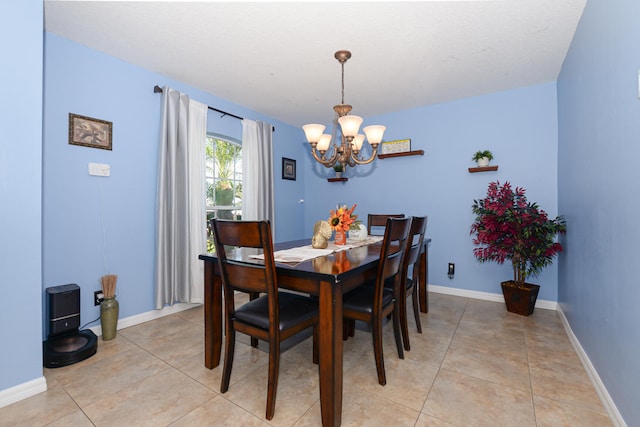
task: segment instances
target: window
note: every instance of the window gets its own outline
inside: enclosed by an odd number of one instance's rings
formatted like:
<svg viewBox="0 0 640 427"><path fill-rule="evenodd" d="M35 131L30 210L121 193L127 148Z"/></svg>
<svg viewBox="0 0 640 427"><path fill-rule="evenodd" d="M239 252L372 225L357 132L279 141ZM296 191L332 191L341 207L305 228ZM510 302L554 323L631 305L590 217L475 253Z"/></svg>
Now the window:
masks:
<svg viewBox="0 0 640 427"><path fill-rule="evenodd" d="M206 185L206 201L207 223L213 218L240 220L242 216L242 147L239 141L221 135L209 134L207 138L206 151L206 169L205 173ZM208 250L212 251L213 245L211 231L208 226Z"/></svg>

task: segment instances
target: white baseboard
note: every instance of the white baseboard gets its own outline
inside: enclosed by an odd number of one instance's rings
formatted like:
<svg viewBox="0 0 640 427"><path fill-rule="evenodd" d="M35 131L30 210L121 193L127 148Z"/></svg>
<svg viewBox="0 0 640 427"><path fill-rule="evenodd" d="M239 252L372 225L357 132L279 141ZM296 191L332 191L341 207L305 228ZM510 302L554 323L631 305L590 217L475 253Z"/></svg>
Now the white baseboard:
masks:
<svg viewBox="0 0 640 427"><path fill-rule="evenodd" d="M616 427L626 427L627 425L612 399L606 388L602 382L597 372L573 331L560 305L558 305L557 311L562 321L568 336L579 358L598 394L611 420Z"/></svg>
<svg viewBox="0 0 640 427"><path fill-rule="evenodd" d="M0 408L4 407L43 392L47 390L47 385L45 377L43 376L27 382L26 382L4 390L0 390Z"/></svg>
<svg viewBox="0 0 640 427"><path fill-rule="evenodd" d="M178 303L171 306L166 306L159 310L154 310L120 319L118 319L117 330L123 329L129 327L176 313L196 307L202 304ZM102 336L101 326L99 325L89 328L91 330L98 336Z"/></svg>
<svg viewBox="0 0 640 427"><path fill-rule="evenodd" d="M502 294L468 290L434 285L428 284L428 291L443 294L465 297L475 299L504 303L504 298ZM535 308L547 309L552 310L557 310L557 304L555 301L543 300L538 299L536 302Z"/></svg>

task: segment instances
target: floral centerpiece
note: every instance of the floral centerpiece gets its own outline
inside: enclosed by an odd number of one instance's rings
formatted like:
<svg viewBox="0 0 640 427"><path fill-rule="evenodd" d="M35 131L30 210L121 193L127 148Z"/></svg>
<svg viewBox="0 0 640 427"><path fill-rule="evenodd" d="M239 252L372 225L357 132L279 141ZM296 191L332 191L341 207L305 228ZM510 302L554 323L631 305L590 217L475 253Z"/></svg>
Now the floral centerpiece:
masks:
<svg viewBox="0 0 640 427"><path fill-rule="evenodd" d="M342 245L346 243L346 232L352 229L356 230L360 229L361 222L358 218L358 216L353 213L357 205L355 203L350 209L345 205L336 207L338 208L330 211L330 216L328 222L330 226L336 233L335 244Z"/></svg>

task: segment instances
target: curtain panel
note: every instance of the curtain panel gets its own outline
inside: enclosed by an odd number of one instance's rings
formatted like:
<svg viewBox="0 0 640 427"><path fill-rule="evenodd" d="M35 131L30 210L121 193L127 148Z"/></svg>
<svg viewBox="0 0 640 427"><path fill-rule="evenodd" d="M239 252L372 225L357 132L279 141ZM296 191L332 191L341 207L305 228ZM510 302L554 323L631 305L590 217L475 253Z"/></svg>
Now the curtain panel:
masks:
<svg viewBox="0 0 640 427"><path fill-rule="evenodd" d="M163 100L157 188L157 221L155 262L156 284L156 309L179 302L199 303L203 302L203 264L198 258L199 254L206 252L205 164L206 125L207 105L191 100L188 96L170 88L163 87Z"/></svg>
<svg viewBox="0 0 640 427"><path fill-rule="evenodd" d="M273 236L275 236L275 213L272 132L272 125L264 122L243 119L242 124L243 131L242 136L243 205L243 219L250 220L270 220Z"/></svg>

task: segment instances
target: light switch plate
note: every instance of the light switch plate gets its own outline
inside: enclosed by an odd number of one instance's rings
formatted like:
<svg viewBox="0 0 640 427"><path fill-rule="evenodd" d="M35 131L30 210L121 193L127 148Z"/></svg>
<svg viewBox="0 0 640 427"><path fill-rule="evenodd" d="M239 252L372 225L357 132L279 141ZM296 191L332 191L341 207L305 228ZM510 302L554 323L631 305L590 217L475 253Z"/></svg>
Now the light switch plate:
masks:
<svg viewBox="0 0 640 427"><path fill-rule="evenodd" d="M102 176L106 177L110 176L110 165L108 164L89 163L88 166L89 175L96 176Z"/></svg>

